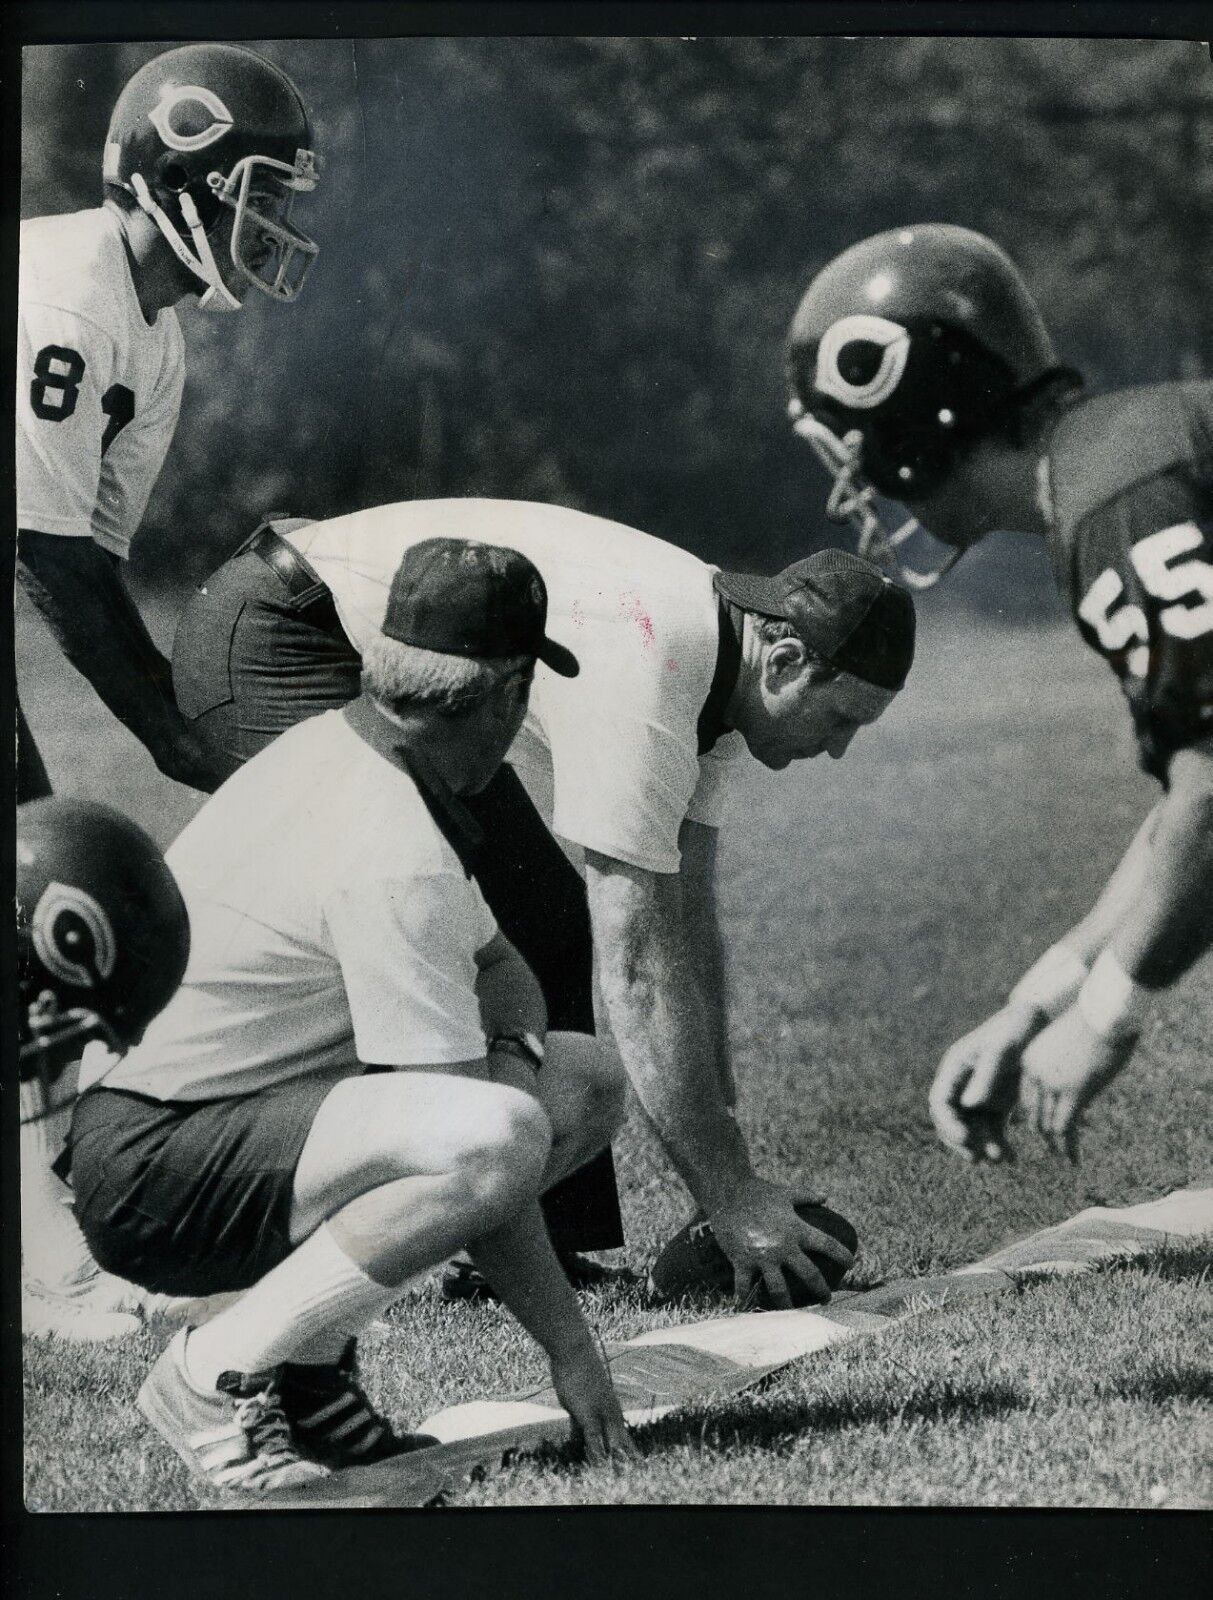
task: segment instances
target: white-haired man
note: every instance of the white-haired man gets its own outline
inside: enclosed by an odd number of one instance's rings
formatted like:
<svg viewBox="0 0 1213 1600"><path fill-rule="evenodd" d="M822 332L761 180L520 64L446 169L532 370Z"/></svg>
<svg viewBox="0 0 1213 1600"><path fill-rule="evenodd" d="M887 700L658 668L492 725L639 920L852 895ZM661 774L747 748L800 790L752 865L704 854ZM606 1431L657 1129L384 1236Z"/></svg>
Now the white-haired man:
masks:
<svg viewBox="0 0 1213 1600"><path fill-rule="evenodd" d="M396 573L376 640L368 641L363 697L298 726L255 758L206 804L169 851L193 927L189 965L177 996L125 1060L85 1064L69 1147L80 1224L100 1264L155 1291L188 1294L246 1291L206 1324L176 1335L139 1392L143 1414L191 1467L225 1490L270 1491L417 1446L375 1413L356 1381L352 1340L415 1278L465 1246L503 1301L548 1352L555 1386L593 1458L630 1445L601 1356L547 1238L537 1194L610 1141L622 1111L622 1076L590 1038L547 1033L542 993L498 927L459 855L474 826L463 800L488 784L524 719L536 660L570 677L578 662L545 634L546 594L536 569L513 551L441 538L411 548Z"/></svg>
<svg viewBox="0 0 1213 1600"><path fill-rule="evenodd" d="M798 1217L790 1190L757 1174L733 1112L735 1093L727 1043L724 964L713 880L726 777L743 745L772 769L824 753L841 757L856 732L883 713L905 680L913 655L914 615L910 597L869 563L841 551L821 551L772 578L722 573L685 551L631 528L556 506L499 500L452 499L389 505L320 523L283 522L263 529L189 601L173 652L180 704L234 766L291 721L355 693L360 657L378 629L395 564L416 542L464 527L530 558L544 577L559 627L576 644L582 669L573 692L559 677L542 672L509 763L471 804L486 839L473 867L498 920L545 985L550 1013L573 1011L592 1027L591 933L612 1030L642 1107L734 1267L736 1291L744 1299L760 1277L775 1304L788 1305L787 1272L823 1301L830 1291L808 1252L816 1248L849 1265L850 1253ZM585 887L546 829L540 814L584 855Z"/></svg>

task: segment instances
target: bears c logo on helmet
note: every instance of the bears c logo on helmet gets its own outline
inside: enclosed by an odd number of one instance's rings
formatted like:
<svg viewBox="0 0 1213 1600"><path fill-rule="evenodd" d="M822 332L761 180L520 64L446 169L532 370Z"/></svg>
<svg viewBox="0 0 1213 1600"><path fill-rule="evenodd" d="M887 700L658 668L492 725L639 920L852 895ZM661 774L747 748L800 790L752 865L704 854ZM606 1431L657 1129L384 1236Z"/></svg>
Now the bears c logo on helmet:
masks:
<svg viewBox="0 0 1213 1600"><path fill-rule="evenodd" d="M156 106L148 115L164 143L171 148L180 151L195 151L205 148L221 139L233 125L233 116L218 95L205 87L194 85L181 85L164 88Z"/></svg>
<svg viewBox="0 0 1213 1600"><path fill-rule="evenodd" d="M816 359L815 385L820 392L853 409L869 409L878 406L893 395L904 373L910 349L910 333L899 324L873 315L856 314L841 318L830 326L820 341Z"/></svg>
<svg viewBox="0 0 1213 1600"><path fill-rule="evenodd" d="M109 917L95 898L78 887L51 882L36 903L32 919L31 933L34 949L46 969L63 982L81 988L93 988L113 974L117 952L115 936Z"/></svg>

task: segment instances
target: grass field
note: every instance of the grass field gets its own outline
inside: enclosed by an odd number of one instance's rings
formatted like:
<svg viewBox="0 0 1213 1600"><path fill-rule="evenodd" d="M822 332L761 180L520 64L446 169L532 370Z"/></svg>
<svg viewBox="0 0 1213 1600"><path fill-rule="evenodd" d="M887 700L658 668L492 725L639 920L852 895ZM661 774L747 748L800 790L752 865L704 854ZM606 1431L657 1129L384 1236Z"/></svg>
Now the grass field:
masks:
<svg viewBox="0 0 1213 1600"><path fill-rule="evenodd" d="M998 1003L1012 979L1087 907L1157 791L1135 771L1126 720L1112 679L1065 629L997 630L928 616L911 688L841 764L821 760L778 775L748 767L723 837L721 896L731 963L731 1022L745 1125L764 1171L813 1183L856 1222L864 1248L852 1284L951 1267L1099 1201L1127 1204L1210 1178L1213 962L1193 970L1151 1022L1134 1071L1105 1094L1090 1118L1079 1169L1060 1165L1022 1136L1017 1166L971 1172L935 1144L924 1093L943 1048ZM522 1463L467 1490L460 1503L482 1505L637 1503L1128 1505L1209 1503L1211 1444L1209 1252L1185 1248L1152 1263L1029 1287L1015 1297L970 1303L796 1365L755 1394L667 1419L644 1433L639 1464L591 1470L554 1456ZM26 1352L27 1503L45 1510L184 1509L204 1502L178 1462L143 1432L130 1401L161 1339L149 1331L121 1350L85 1351L28 1341ZM369 1388L397 1418L414 1421L448 1403L544 1384L540 1355L495 1309L446 1308L429 1289L404 1300L364 1343ZM163 779L22 614L17 633L23 702L58 786L118 804L167 844L196 801ZM639 1268L690 1209L654 1142L633 1117L618 1146L629 1260ZM604 1338L616 1339L681 1317L622 1294L588 1307Z"/></svg>

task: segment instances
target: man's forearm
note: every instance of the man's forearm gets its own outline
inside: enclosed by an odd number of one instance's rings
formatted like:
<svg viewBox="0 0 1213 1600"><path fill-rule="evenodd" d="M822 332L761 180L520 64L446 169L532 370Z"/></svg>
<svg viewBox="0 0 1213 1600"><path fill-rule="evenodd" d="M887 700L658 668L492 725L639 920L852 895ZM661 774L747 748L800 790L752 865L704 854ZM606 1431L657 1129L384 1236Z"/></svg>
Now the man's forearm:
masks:
<svg viewBox="0 0 1213 1600"><path fill-rule="evenodd" d="M533 1033L542 1040L547 1028L547 1015L542 990L529 967L515 948L499 935L479 971L476 988L482 1026L488 1039L503 1033Z"/></svg>
<svg viewBox="0 0 1213 1600"><path fill-rule="evenodd" d="M1152 834L1149 866L1135 900L1125 909L1109 945L1125 974L1150 990L1168 986L1213 945L1213 757L1189 750L1179 752L1172 762L1170 790L1158 808Z"/></svg>
<svg viewBox="0 0 1213 1600"><path fill-rule="evenodd" d="M724 1085L728 1069L717 1061L719 1043L725 1035L720 996L706 993L695 977L689 953L669 947L681 937L677 929L670 929L667 941L653 941L622 971L617 951L602 951L602 986L614 1036L640 1104L696 1201L706 1211L716 1210L753 1172L744 1141L728 1105Z"/></svg>
<svg viewBox="0 0 1213 1600"><path fill-rule="evenodd" d="M513 1215L507 1224L469 1245L469 1254L506 1307L550 1356L560 1358L592 1343L592 1336L575 1294L554 1252L538 1202L530 1202Z"/></svg>
<svg viewBox="0 0 1213 1600"><path fill-rule="evenodd" d="M1153 840L1163 803L1159 802L1150 812L1135 835L1091 910L1063 939L1090 967L1125 919L1140 901L1151 871Z"/></svg>
<svg viewBox="0 0 1213 1600"><path fill-rule="evenodd" d="M170 665L154 644L111 559L90 540L22 530L18 544L18 579L46 622L69 661L88 679L106 706L156 755L184 725L173 698Z"/></svg>

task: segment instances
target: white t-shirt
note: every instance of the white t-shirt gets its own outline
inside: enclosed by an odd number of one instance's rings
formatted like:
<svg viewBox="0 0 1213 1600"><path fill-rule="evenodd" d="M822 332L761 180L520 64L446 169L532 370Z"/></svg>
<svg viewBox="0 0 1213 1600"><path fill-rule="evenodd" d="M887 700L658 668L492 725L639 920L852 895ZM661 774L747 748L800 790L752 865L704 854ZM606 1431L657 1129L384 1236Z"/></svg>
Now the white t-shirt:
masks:
<svg viewBox="0 0 1213 1600"><path fill-rule="evenodd" d="M16 472L18 527L54 534L93 538L105 549L125 559L168 450L176 424L184 380L184 346L176 312L165 308L150 327L145 321L135 293L118 218L109 210L96 209L23 222L20 238Z"/></svg>
<svg viewBox="0 0 1213 1600"><path fill-rule="evenodd" d="M475 993L476 955L498 931L483 897L434 823L411 777L372 748L336 710L295 726L245 765L211 797L166 853L185 900L191 923L191 953L182 986L135 1049L103 1075L104 1084L163 1099L207 1099L250 1092L315 1071L356 1070L356 1062L399 1067L478 1060L487 1049Z"/></svg>
<svg viewBox="0 0 1213 1600"><path fill-rule="evenodd" d="M578 677L566 680L539 664L526 723L508 755L557 834L583 847L657 873L677 872L680 860L678 834L684 818L718 827L723 810L725 778L742 745L738 735L726 735L704 757L698 754L697 724L714 676L720 637L712 567L689 553L633 528L558 506L519 501L468 498L403 502L301 527L287 536L332 591L343 628L360 652L382 625L390 583L406 549L427 537L461 537L514 549L528 557L541 572L549 592L548 634L574 651L582 668Z"/></svg>

